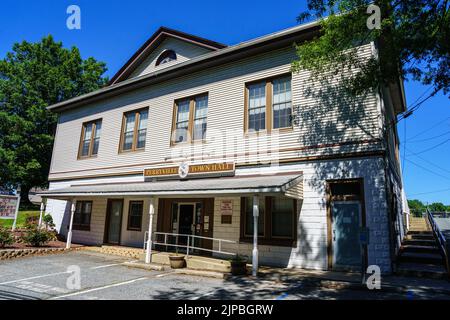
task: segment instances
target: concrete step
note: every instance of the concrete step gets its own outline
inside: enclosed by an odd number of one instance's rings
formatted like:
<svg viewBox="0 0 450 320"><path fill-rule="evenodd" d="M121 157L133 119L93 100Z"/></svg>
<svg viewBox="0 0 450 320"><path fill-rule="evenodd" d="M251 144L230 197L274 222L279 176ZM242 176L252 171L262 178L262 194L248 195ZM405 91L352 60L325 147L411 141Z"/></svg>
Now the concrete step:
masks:
<svg viewBox="0 0 450 320"><path fill-rule="evenodd" d="M412 263L420 263L438 265L442 265L443 267L443 259L441 255L439 254L432 253L402 252L399 256L398 258L399 262Z"/></svg>
<svg viewBox="0 0 450 320"><path fill-rule="evenodd" d="M185 258L188 269L199 270L204 270L218 272L229 273L231 270L231 266L230 261L226 260L216 259L206 257L196 256L190 256Z"/></svg>
<svg viewBox="0 0 450 320"><path fill-rule="evenodd" d="M436 242L433 238L432 240L428 239L405 239L403 242L404 245L411 245L430 246L436 246Z"/></svg>
<svg viewBox="0 0 450 320"><path fill-rule="evenodd" d="M217 259L209 257L199 256L185 256L186 266L188 269L195 270L201 270L226 273L230 272L231 265L228 260ZM164 265L170 265L169 256L173 254L173 253L162 252L152 253L152 263Z"/></svg>
<svg viewBox="0 0 450 320"><path fill-rule="evenodd" d="M411 239L420 240L434 240L434 239L433 235L424 234L420 234L421 233L417 234L407 234L406 237L407 240L413 240Z"/></svg>
<svg viewBox="0 0 450 320"><path fill-rule="evenodd" d="M427 278L436 279L448 279L448 274L446 270L443 266L428 264L404 263L400 263L397 267L396 274L400 276L415 277Z"/></svg>
<svg viewBox="0 0 450 320"><path fill-rule="evenodd" d="M415 230L409 230L407 234L410 235L426 235L433 236L433 233L431 231L425 230L419 230L413 231Z"/></svg>
<svg viewBox="0 0 450 320"><path fill-rule="evenodd" d="M425 253L440 254L440 252L437 246L435 245L412 245L404 244L400 247L401 253L401 254L407 252Z"/></svg>

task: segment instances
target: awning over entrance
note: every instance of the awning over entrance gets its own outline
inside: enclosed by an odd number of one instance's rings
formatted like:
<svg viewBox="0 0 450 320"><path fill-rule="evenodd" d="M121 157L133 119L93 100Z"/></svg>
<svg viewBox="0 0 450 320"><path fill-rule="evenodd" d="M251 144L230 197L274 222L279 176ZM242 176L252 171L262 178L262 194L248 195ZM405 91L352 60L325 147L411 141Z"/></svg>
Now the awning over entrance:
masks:
<svg viewBox="0 0 450 320"><path fill-rule="evenodd" d="M202 178L183 180L172 180L149 182L123 183L109 184L73 185L66 188L50 190L46 192L41 193L42 197L49 198L58 198L62 199L83 196L109 196L109 197L126 195L161 196L225 195L232 195L255 194L259 193L284 195L292 198L303 199L303 175L300 171L295 173L282 173L274 175L243 175L230 177Z"/></svg>

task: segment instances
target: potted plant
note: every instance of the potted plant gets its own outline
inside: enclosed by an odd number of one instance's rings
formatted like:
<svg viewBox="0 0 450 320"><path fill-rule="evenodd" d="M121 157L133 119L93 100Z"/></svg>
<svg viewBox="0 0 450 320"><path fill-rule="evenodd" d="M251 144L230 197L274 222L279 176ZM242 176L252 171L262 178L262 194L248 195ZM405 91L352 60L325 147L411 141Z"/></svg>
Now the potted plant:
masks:
<svg viewBox="0 0 450 320"><path fill-rule="evenodd" d="M174 269L184 268L186 265L185 256L181 254L171 254L173 255L169 255L169 259L171 268Z"/></svg>
<svg viewBox="0 0 450 320"><path fill-rule="evenodd" d="M230 260L231 268L231 274L234 275L246 275L247 273L246 265L248 260L247 257L237 254Z"/></svg>

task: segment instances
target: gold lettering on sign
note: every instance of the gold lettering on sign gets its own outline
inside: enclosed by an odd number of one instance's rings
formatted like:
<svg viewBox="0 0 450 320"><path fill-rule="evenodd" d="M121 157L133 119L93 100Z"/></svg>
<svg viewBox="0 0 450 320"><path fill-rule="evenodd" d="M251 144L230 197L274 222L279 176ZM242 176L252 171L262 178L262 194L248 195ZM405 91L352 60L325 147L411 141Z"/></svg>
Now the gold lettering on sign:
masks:
<svg viewBox="0 0 450 320"><path fill-rule="evenodd" d="M188 174L212 173L223 172L230 172L234 171L234 163L213 163L211 164L206 164L190 165ZM173 166L171 167L147 169L144 170L144 176L147 177L170 176L179 175L179 166Z"/></svg>
<svg viewBox="0 0 450 320"><path fill-rule="evenodd" d="M177 175L178 173L178 167L167 167L165 168L147 169L144 170L144 176L158 176L173 175Z"/></svg>

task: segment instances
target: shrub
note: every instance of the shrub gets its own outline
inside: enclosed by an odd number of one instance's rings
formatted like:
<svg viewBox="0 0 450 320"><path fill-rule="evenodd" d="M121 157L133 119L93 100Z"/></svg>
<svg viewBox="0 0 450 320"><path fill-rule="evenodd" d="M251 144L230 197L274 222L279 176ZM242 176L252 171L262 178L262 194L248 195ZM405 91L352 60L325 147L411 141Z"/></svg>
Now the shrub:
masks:
<svg viewBox="0 0 450 320"><path fill-rule="evenodd" d="M53 229L55 226L55 224L54 224L52 216L49 214L45 214L47 215L44 215L43 220L44 224L45 224L47 229Z"/></svg>
<svg viewBox="0 0 450 320"><path fill-rule="evenodd" d="M35 247L39 247L44 245L54 238L54 233L50 232L45 229L41 229L36 226L38 225L31 224L27 225L27 229L23 235L22 236L23 241L28 244Z"/></svg>
<svg viewBox="0 0 450 320"><path fill-rule="evenodd" d="M6 228L0 227L0 248L4 248L6 246L10 245L14 243L14 238L11 230L10 230Z"/></svg>

